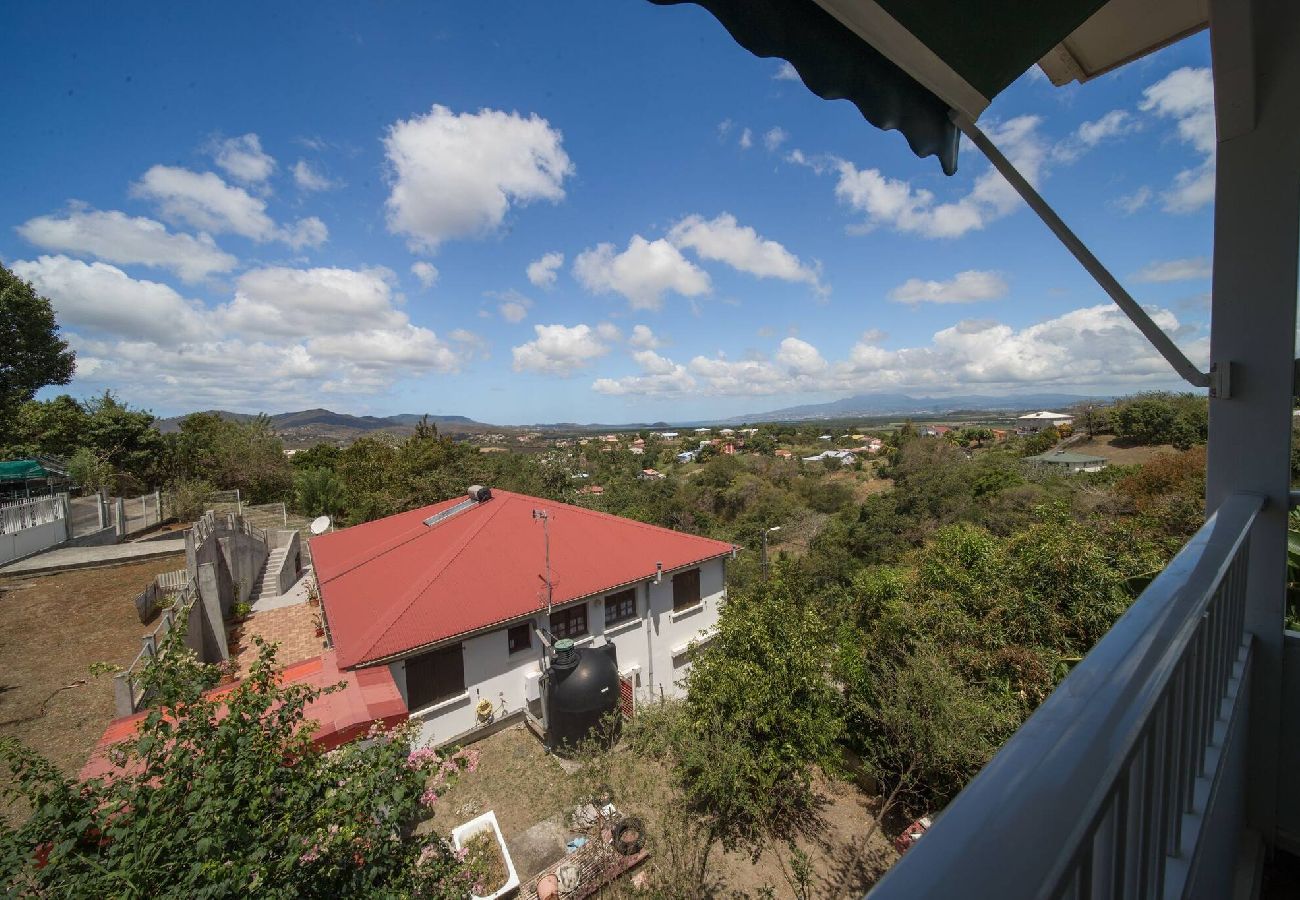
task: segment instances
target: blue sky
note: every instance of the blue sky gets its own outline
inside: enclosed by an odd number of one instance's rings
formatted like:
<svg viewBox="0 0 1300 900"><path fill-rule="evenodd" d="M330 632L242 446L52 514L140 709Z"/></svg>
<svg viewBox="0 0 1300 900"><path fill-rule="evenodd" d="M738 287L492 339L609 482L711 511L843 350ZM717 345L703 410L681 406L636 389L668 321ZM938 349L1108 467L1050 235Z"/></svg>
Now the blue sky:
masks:
<svg viewBox="0 0 1300 900"><path fill-rule="evenodd" d="M358 413L436 412L500 423L716 418L873 390L919 394L1113 393L1177 385L1177 379L972 147L963 147L958 175L945 179L934 159L915 159L899 134L870 127L849 103L818 100L779 61L753 58L696 6L660 8L638 0L566 0L562 3L142 4L125 17L106 4L20 4L10 9L0 43L6 129L0 144L0 259L51 297L81 361L70 391L83 396L107 388L162 415L211 407L270 412L318 406ZM1034 69L995 100L980 121L1058 210L1199 364L1206 357L1214 140L1207 37L1199 35L1087 85L1056 88Z"/></svg>

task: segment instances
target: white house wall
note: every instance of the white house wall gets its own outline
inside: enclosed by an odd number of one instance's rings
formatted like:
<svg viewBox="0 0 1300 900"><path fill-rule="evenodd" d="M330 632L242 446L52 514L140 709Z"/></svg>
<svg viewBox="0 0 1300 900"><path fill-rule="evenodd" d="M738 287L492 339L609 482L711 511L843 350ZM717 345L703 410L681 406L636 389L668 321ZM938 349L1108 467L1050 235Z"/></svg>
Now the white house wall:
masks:
<svg viewBox="0 0 1300 900"><path fill-rule="evenodd" d="M717 559L700 564L701 603L674 614L671 573L665 573L659 585L653 579L636 584L638 618L605 629L603 596L586 599L589 634L575 642L580 646L602 646L607 642L615 644L619 671L633 675L637 704L683 695L680 683L690 666L684 649L701 637L713 633L725 595L725 560ZM513 655L508 652L507 629L525 620L515 620L499 629L462 640L466 693L410 714L411 721L421 723L420 743L440 744L463 739L480 726L475 708L484 697L492 702L496 720L522 712L526 706L525 681L528 674L540 671L542 657L540 641L534 633L532 648ZM408 703L404 660L389 665L404 702ZM546 625L546 613L539 613L532 620L535 625Z"/></svg>

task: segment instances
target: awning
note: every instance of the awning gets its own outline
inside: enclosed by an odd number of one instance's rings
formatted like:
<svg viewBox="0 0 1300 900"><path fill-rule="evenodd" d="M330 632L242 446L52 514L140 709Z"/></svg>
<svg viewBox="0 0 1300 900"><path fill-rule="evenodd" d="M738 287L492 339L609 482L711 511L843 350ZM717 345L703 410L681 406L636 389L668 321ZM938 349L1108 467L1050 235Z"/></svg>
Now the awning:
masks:
<svg viewBox="0 0 1300 900"><path fill-rule="evenodd" d="M46 458L29 458L24 459L5 461L0 461L0 482L8 482L67 477L67 471L59 462Z"/></svg>

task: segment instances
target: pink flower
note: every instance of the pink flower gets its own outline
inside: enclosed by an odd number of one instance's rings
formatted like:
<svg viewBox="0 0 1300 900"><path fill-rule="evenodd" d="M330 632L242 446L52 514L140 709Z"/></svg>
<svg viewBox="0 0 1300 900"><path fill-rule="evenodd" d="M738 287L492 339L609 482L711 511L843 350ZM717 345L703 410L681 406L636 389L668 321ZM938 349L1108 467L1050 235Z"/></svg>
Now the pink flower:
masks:
<svg viewBox="0 0 1300 900"><path fill-rule="evenodd" d="M320 855L320 849L318 845L314 845L307 851L300 855L299 860L300 864L309 864L317 860Z"/></svg>
<svg viewBox="0 0 1300 900"><path fill-rule="evenodd" d="M438 798L438 794L434 789L430 788L422 794L420 800L421 804L427 807L433 807Z"/></svg>

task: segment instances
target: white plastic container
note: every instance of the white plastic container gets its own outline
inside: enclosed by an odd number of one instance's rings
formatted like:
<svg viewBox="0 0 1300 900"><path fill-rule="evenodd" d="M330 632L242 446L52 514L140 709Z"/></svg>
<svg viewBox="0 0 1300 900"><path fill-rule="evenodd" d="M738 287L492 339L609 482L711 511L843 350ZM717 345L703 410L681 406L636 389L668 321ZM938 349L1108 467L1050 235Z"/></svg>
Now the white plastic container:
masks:
<svg viewBox="0 0 1300 900"><path fill-rule="evenodd" d="M496 892L483 896L471 894L472 900L494 900L507 894L519 886L520 881L493 811L489 811L454 828L451 834L451 842L453 847L458 850L463 848L468 841L484 831L490 831L494 836L507 869L508 879Z"/></svg>

